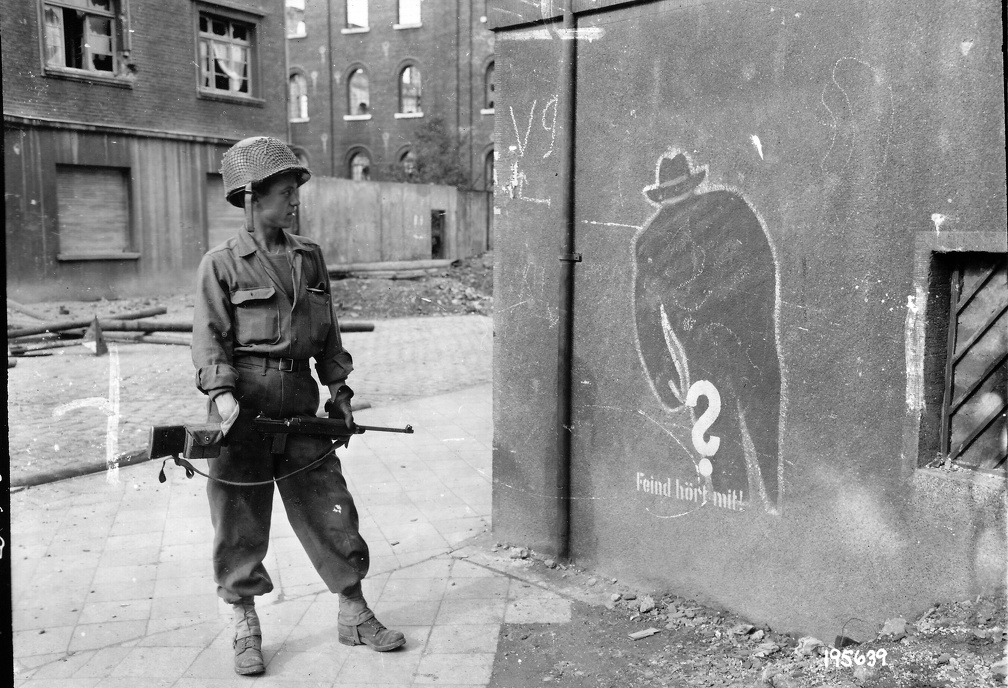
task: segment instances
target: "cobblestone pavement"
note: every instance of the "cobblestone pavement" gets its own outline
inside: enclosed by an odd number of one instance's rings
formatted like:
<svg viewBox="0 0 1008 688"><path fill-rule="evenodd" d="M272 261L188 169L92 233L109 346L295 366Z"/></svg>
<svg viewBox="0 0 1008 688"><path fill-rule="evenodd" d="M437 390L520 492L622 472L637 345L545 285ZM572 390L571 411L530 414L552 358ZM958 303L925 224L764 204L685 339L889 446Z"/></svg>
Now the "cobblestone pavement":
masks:
<svg viewBox="0 0 1008 688"><path fill-rule="evenodd" d="M105 466L108 460L145 449L150 426L203 420L207 399L195 389L193 367L188 346L127 343L109 343L110 354L96 357L81 345L53 350L51 356L18 358L16 367L8 370L8 403L11 485L30 484ZM380 406L462 389L491 381L492 318L474 315L377 320L373 333L344 333L344 344L354 357L355 369L348 382L356 391L355 402Z"/></svg>

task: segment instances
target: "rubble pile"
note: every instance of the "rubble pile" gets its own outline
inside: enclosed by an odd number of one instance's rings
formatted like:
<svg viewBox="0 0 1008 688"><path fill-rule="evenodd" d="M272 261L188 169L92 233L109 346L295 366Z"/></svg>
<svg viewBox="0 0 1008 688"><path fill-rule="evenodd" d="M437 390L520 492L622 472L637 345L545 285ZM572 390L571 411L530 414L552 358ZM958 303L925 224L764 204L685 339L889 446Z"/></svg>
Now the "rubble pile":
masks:
<svg viewBox="0 0 1008 688"><path fill-rule="evenodd" d="M1008 640L1005 597L978 597L956 603L936 604L913 622L902 618L888 619L871 639L861 643L842 636L825 639L776 632L768 626L753 624L730 613L672 594L648 594L621 587L616 579L602 580L582 570L542 558L526 548L499 544L493 549L502 550L514 561L592 590L604 590L604 605L580 604L568 629L556 624L541 627L505 624L501 637L504 649L491 685L501 687L533 682L569 686L697 686L751 688L873 687L883 688L980 687L1006 685L1005 645Z"/></svg>
<svg viewBox="0 0 1008 688"><path fill-rule="evenodd" d="M402 278L376 277L351 277L332 280L333 301L338 314L350 317L385 318L433 315L474 314L491 315L493 308L493 254L484 255L455 261L446 269Z"/></svg>

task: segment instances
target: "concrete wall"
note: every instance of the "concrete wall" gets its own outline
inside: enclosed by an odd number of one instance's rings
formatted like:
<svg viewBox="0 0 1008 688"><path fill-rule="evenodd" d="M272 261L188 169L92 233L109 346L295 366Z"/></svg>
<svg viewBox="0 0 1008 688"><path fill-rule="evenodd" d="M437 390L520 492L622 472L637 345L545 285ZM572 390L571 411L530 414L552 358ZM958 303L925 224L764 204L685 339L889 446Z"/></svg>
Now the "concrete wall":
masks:
<svg viewBox="0 0 1008 688"><path fill-rule="evenodd" d="M487 250L488 193L482 192L462 192L453 187L385 182L355 182L344 179L315 176L309 184L301 188L300 233L316 240L322 245L328 263L332 265L368 262L421 260L432 258L432 211L445 211L443 258L454 259L476 255Z"/></svg>
<svg viewBox="0 0 1008 688"><path fill-rule="evenodd" d="M874 622L899 613L912 614L934 602L1004 588L1005 558L1005 475L925 470L921 434L928 434L922 340L942 315L926 313L932 256L955 250L1006 251L1003 71L1000 9L986 2L926 3L810 2L791 9L731 1L634 3L578 15L575 188L576 245L573 380L572 550L574 558L617 577L708 599L783 629L810 631L832 639L851 616ZM559 177L563 124L555 116L561 85L559 27L526 4L501 1L489 9L497 32L497 168L495 246L495 373L494 526L498 538L551 551L556 452L557 306L561 222Z"/></svg>

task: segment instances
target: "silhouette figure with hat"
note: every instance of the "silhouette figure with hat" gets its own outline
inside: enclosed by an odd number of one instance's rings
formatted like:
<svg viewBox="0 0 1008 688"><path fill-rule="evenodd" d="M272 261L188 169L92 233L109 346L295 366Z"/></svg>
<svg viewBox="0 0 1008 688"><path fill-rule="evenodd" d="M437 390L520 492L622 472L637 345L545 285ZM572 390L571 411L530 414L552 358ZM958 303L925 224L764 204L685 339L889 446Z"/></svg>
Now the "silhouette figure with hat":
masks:
<svg viewBox="0 0 1008 688"><path fill-rule="evenodd" d="M697 191L708 171L692 169L686 155L666 153L659 160L656 183L643 191L658 211L635 237L635 313L640 355L654 393L670 411L683 407L691 384L704 379L715 385L721 398L721 412L707 432L720 438L710 478L713 490L725 494L733 490L742 492L750 508L762 503L768 511L776 511L780 497L779 428L781 417L781 371L776 338L777 287L776 265L770 242L756 214L740 194L727 190ZM705 410L698 405L695 416Z"/></svg>

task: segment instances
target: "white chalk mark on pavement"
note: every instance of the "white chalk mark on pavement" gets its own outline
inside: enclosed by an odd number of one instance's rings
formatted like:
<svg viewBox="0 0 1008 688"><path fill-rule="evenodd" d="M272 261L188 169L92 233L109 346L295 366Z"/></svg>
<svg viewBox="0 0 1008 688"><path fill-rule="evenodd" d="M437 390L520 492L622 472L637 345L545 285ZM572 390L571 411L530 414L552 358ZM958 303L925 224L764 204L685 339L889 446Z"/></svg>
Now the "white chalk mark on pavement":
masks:
<svg viewBox="0 0 1008 688"><path fill-rule="evenodd" d="M108 343L109 357L109 389L108 398L93 397L74 400L56 407L51 414L54 419L58 419L67 413L78 409L91 407L95 408L108 415L106 438L106 462L108 470L107 479L108 484L118 484L118 429L120 414L120 395L119 388L120 370L118 352L116 344Z"/></svg>

